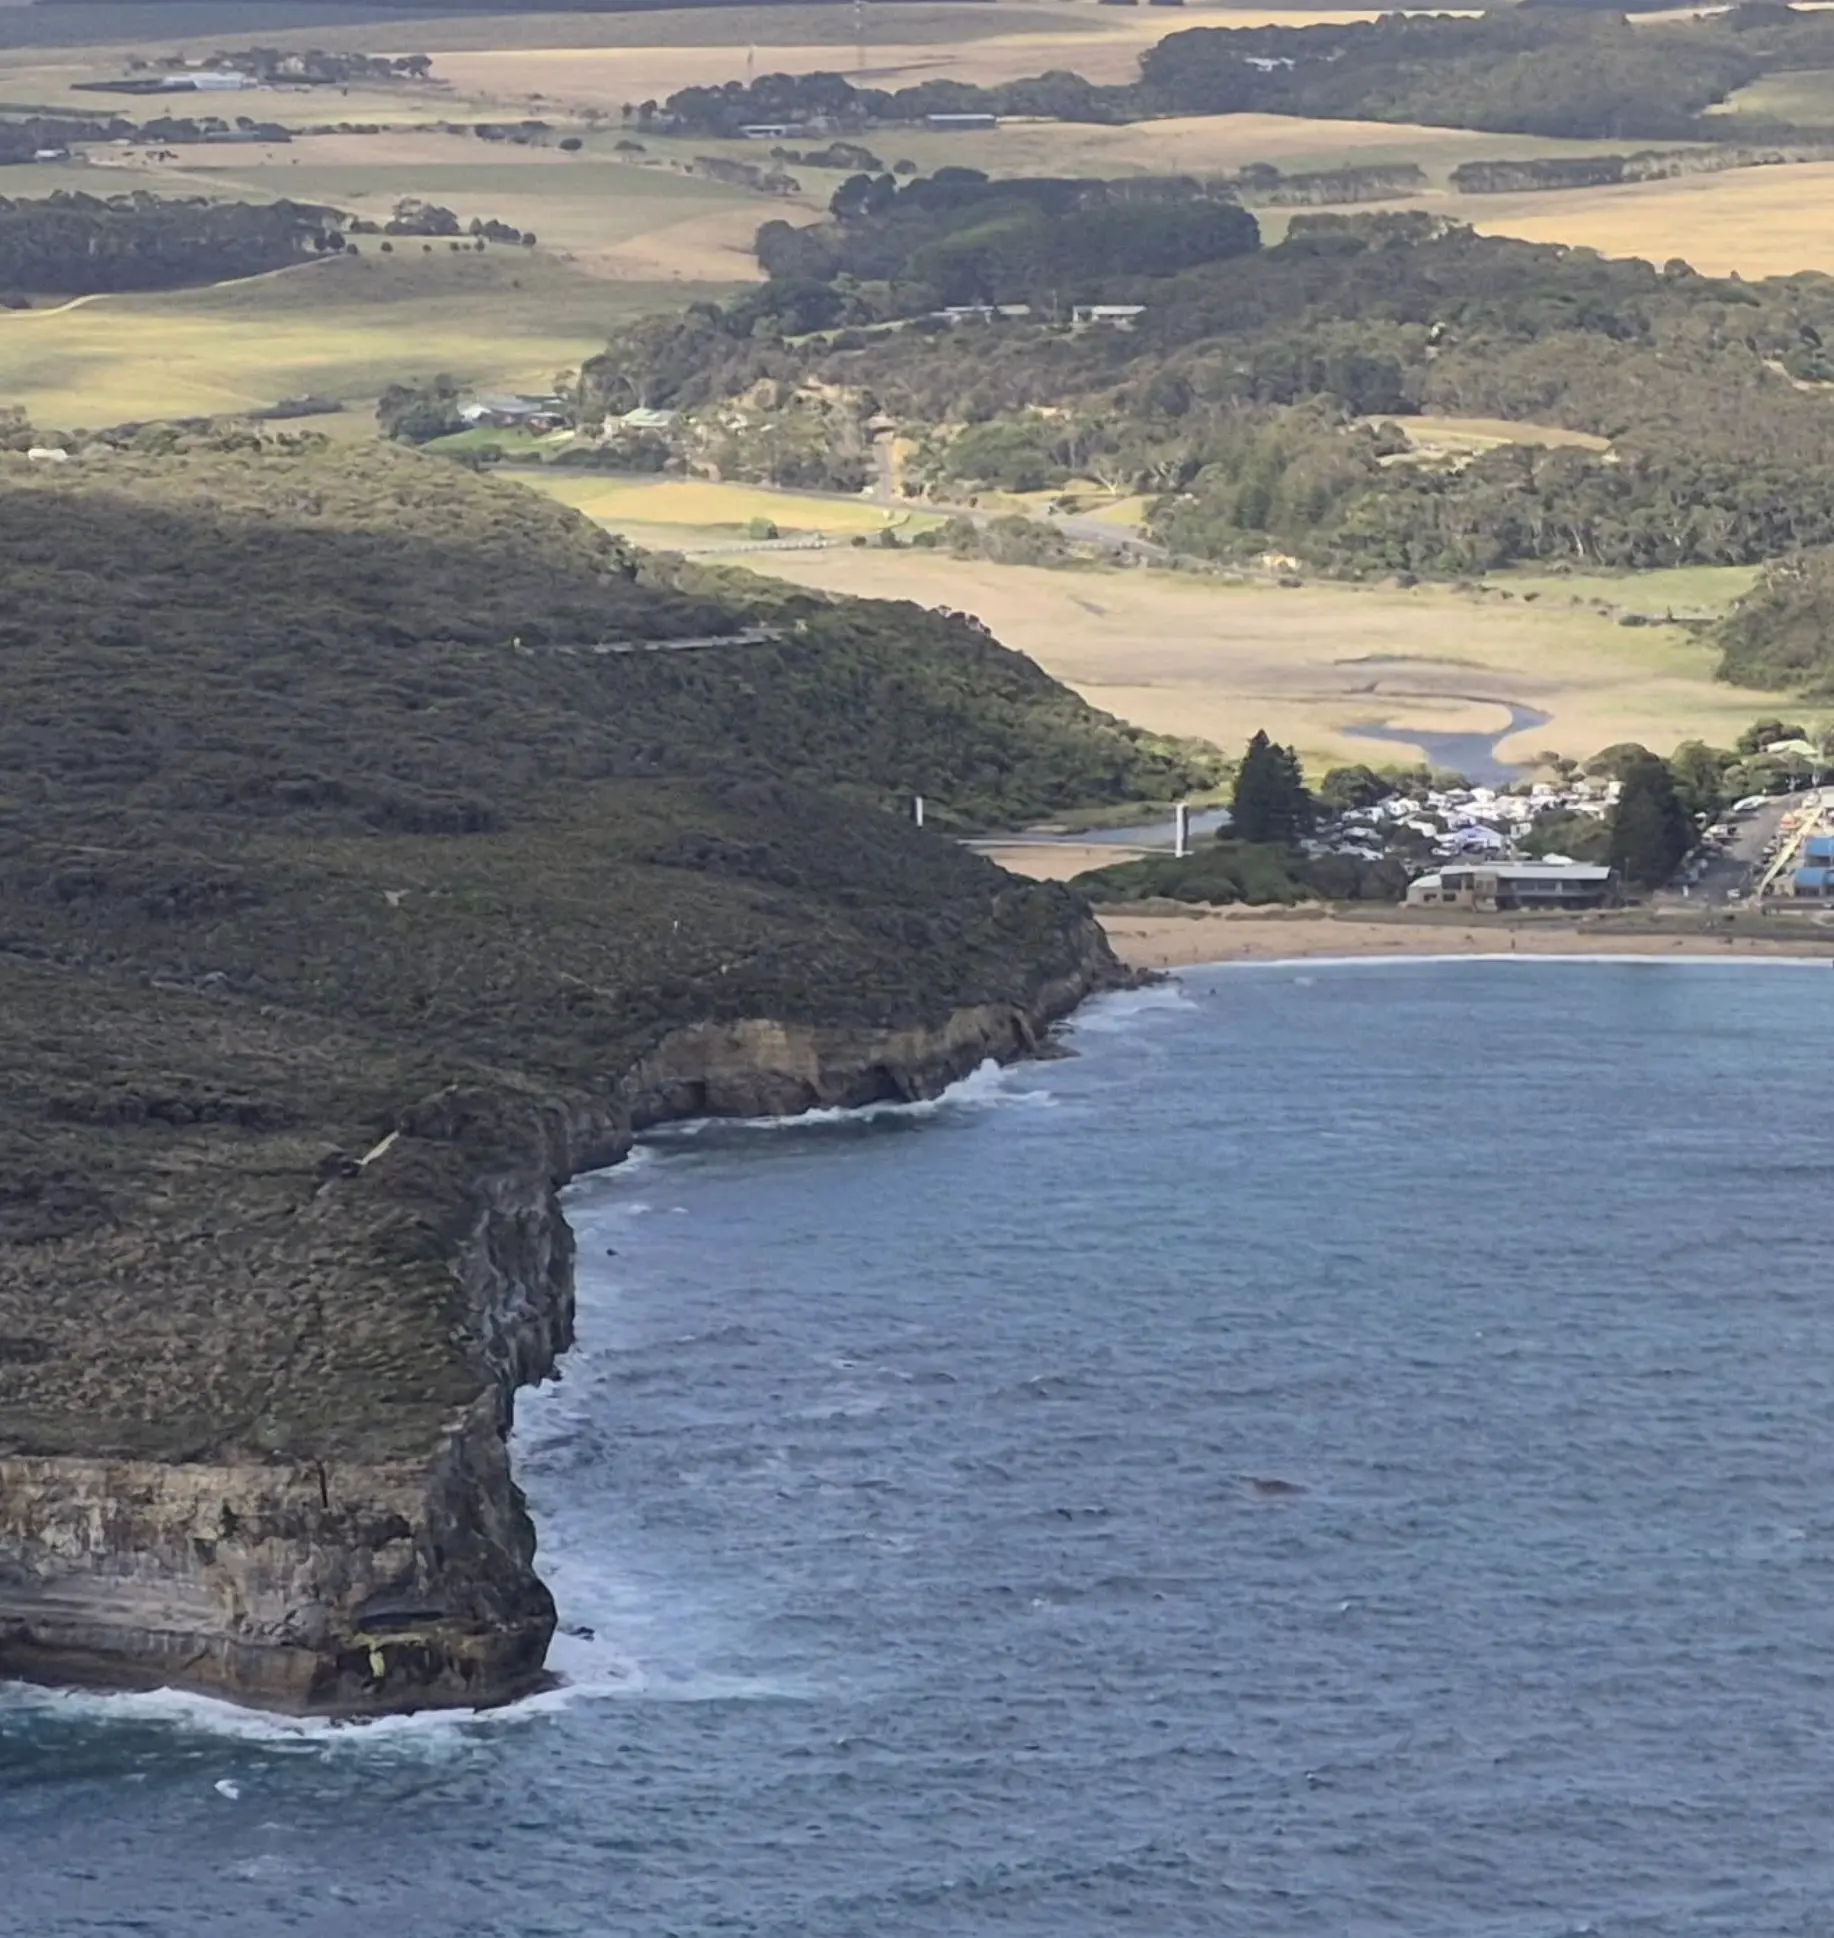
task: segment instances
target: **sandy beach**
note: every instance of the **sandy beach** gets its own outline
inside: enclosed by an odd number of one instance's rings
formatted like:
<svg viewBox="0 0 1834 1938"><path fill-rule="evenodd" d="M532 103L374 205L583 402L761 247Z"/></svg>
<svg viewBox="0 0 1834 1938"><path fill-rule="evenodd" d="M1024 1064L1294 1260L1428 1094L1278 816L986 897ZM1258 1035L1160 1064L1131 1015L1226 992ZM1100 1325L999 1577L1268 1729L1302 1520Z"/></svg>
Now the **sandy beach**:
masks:
<svg viewBox="0 0 1834 1938"><path fill-rule="evenodd" d="M1399 914L1358 916L1319 909L1202 909L1185 913L1103 912L1100 919L1117 954L1134 968L1167 969L1218 962L1338 957L1422 957L1448 955L1625 955L1735 959L1764 956L1834 959L1834 932L1793 923L1787 932L1763 934L1733 924L1706 930L1697 925L1664 927L1659 919L1643 913L1575 919L1410 918Z"/></svg>

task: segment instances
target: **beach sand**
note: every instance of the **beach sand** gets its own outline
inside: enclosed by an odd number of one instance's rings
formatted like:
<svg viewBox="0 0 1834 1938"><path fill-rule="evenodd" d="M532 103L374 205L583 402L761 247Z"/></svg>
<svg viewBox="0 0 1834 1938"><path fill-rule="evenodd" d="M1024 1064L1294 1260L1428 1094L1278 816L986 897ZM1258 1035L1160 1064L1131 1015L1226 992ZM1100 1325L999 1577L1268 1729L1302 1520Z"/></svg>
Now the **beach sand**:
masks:
<svg viewBox="0 0 1834 1938"><path fill-rule="evenodd" d="M1732 960L1756 957L1834 957L1834 932L1792 922L1788 930L1766 934L1736 925L1703 930L1696 917L1684 927L1641 912L1564 921L1557 918L1411 918L1397 914L1360 916L1317 909L1195 910L1189 913L1102 912L1100 920L1118 956L1131 966L1155 970L1222 962L1330 957L1400 958L1448 955L1585 955L1690 956Z"/></svg>
<svg viewBox="0 0 1834 1938"><path fill-rule="evenodd" d="M1086 872L1143 857L1151 850L1114 843L1078 843L1059 839L1048 843L1016 843L984 846L979 851L1010 872L1040 881L1066 881Z"/></svg>

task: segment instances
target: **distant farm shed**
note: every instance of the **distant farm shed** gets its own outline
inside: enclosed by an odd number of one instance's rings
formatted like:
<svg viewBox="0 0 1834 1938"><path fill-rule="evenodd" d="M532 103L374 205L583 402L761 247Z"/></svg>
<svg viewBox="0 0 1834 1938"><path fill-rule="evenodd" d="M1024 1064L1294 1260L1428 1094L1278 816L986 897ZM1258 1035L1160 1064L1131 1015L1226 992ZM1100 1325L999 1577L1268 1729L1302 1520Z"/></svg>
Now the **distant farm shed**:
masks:
<svg viewBox="0 0 1834 1938"><path fill-rule="evenodd" d="M1080 326L1102 325L1129 329L1145 311L1145 304L1080 304L1073 307L1073 322Z"/></svg>
<svg viewBox="0 0 1834 1938"><path fill-rule="evenodd" d="M254 88L257 84L253 77L238 71L200 70L187 73L161 76L159 83L161 89L173 91L240 91Z"/></svg>
<svg viewBox="0 0 1834 1938"><path fill-rule="evenodd" d="M558 396L486 395L459 407L458 417L469 427L512 428L542 431L558 428L566 422L564 406Z"/></svg>

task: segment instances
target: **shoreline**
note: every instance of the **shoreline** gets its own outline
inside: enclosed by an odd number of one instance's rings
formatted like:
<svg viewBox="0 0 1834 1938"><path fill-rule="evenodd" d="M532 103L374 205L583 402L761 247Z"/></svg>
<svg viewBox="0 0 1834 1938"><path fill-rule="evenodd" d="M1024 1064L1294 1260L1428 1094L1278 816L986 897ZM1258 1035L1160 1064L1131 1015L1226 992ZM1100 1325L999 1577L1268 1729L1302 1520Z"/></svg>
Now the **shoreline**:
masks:
<svg viewBox="0 0 1834 1938"><path fill-rule="evenodd" d="M1501 918L1468 915L1455 919L1343 914L1328 909L1195 909L1171 913L1158 909L1098 909L1098 918L1117 956L1132 969L1151 972L1231 963L1318 960L1364 961L1469 958L1764 960L1834 961L1834 930L1765 933L1731 924L1713 929L1661 927L1661 917Z"/></svg>
<svg viewBox="0 0 1834 1938"><path fill-rule="evenodd" d="M486 1135L471 1143L473 1117L444 1114L454 1095L444 1090L328 1190L389 1189L391 1170L444 1154L454 1244L444 1252L479 1347L476 1393L424 1447L341 1456L306 1447L284 1460L248 1461L234 1447L168 1457L30 1444L0 1448L0 1682L115 1695L169 1691L283 1719L355 1723L417 1713L475 1715L516 1708L564 1686L548 1660L559 1614L538 1567L537 1533L515 1475L511 1435L517 1394L555 1378L575 1340L574 1235L559 1194L574 1179L623 1164L643 1131L697 1118L795 1118L811 1111L930 1101L990 1061L1004 1065L1038 1055L1052 1027L1095 994L1127 986L1086 909L1066 901L1054 947L1034 949L1007 990L937 1008L929 1019L822 1025L766 1018L682 1023L653 1042L604 1093L503 1091L492 1111L471 1100ZM416 1619L404 1624L388 1602L412 1594Z"/></svg>

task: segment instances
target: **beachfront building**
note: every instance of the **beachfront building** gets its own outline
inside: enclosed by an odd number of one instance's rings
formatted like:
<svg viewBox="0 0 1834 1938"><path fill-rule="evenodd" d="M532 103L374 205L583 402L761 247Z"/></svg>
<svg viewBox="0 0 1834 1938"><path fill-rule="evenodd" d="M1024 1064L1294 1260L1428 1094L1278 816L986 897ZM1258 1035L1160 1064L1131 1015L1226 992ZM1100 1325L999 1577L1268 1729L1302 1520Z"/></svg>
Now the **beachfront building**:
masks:
<svg viewBox="0 0 1834 1938"><path fill-rule="evenodd" d="M1542 862L1476 862L1447 865L1418 877L1410 885L1405 899L1410 907L1450 907L1486 912L1570 912L1607 907L1618 899L1615 873L1604 865Z"/></svg>
<svg viewBox="0 0 1834 1938"><path fill-rule="evenodd" d="M1803 843L1799 865L1794 871L1791 882L1791 894L1798 899L1825 900L1834 899L1834 835L1811 835Z"/></svg>

